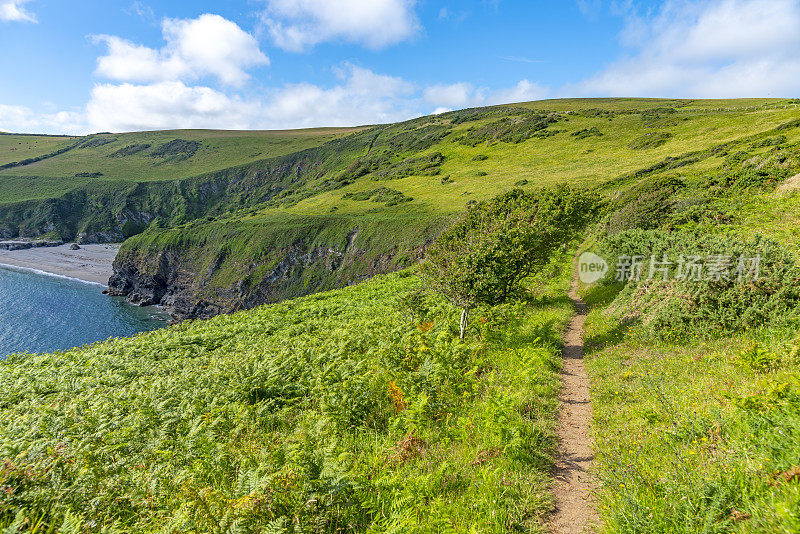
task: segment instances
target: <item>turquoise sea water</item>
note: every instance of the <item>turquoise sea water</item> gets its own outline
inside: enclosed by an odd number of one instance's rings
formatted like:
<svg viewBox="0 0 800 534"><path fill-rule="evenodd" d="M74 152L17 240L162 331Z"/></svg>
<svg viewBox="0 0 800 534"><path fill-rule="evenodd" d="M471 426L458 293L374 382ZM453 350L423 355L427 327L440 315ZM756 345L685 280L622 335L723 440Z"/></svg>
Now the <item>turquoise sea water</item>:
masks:
<svg viewBox="0 0 800 534"><path fill-rule="evenodd" d="M34 272L0 267L0 359L14 352L53 352L115 337L123 337L165 326L168 316L156 308L141 308L130 305L122 299L101 294L104 287L70 279L45 275Z"/></svg>

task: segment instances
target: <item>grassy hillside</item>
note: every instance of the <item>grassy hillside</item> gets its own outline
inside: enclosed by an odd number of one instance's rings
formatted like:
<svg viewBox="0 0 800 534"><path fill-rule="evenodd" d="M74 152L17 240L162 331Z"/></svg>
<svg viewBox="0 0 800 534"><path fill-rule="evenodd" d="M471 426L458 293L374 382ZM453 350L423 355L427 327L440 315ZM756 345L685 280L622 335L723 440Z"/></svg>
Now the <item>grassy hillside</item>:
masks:
<svg viewBox="0 0 800 534"><path fill-rule="evenodd" d="M800 123L794 122L776 131L730 143L696 165L651 172L629 183L595 239L611 239L612 245L649 256L650 252L676 254L762 255L760 281L739 283L724 278L717 282L687 283L647 279L647 266L641 282L614 283L610 281L584 289L591 308L586 335L592 381L603 521L605 532L796 532L800 527L800 495L797 484L800 453L800 358L800 284L798 216L800 212Z"/></svg>
<svg viewBox="0 0 800 534"><path fill-rule="evenodd" d="M57 151L60 149L68 147L73 142L74 138L66 136L27 135L0 133L0 166L12 163L40 157Z"/></svg>
<svg viewBox="0 0 800 534"><path fill-rule="evenodd" d="M182 179L239 165L296 152L319 145L357 130L353 128L320 128L304 130L282 131L235 131L185 130L92 135L82 138L0 135L0 203L16 202L20 200L51 198L92 183L115 182L135 182ZM37 158L43 158L26 164L18 163ZM53 155L56 151L66 148L70 150Z"/></svg>
<svg viewBox="0 0 800 534"><path fill-rule="evenodd" d="M418 279L408 272L377 278L358 286L249 311L51 355L18 355L0 363L0 383L6 393L0 406L0 464L0 496L0 527L11 529L37 524L40 532L72 525L88 532L330 532L353 531L430 532L432 528L462 532L541 532L550 503L547 486L553 446L558 335L572 310L562 295L571 273L554 265L547 284L526 302L487 310L475 321L471 344L458 344L457 313L450 305L430 296L410 308L402 300L417 294Z"/></svg>
<svg viewBox="0 0 800 534"><path fill-rule="evenodd" d="M356 273L371 274L408 265L431 238L432 231L470 203L497 195L514 187L533 188L556 183L601 187L610 196L649 176L674 169L693 174L705 172L724 162L723 152L784 135L788 142L797 138L797 128L785 126L800 118L800 110L773 100L768 108L697 112L703 101L622 100L570 101L570 113L536 111L536 103L458 111L396 124L370 128L306 151L203 177L199 188L220 191L211 202L205 193L192 197L183 213L167 206L143 211L152 214L155 209L170 214L122 247L118 270L128 282L115 284L115 292L134 296L136 301L164 303L180 315L201 316L258 302L256 295L298 295L287 287L287 282L308 291L339 287ZM334 256L347 255L345 237L369 226L378 217L383 236L404 236L395 243L385 239L355 248L367 251L366 256L386 259L346 262L343 268L318 249L332 250ZM169 251L181 276L153 270L153 250ZM220 228L228 237L239 233L250 245L216 253L225 245ZM309 233L278 233L283 220L302 220ZM746 108L765 101L713 102L707 104ZM277 252L298 266L287 274L286 262L276 258ZM203 295L204 302L191 302L190 294ZM199 218L188 227L180 227L185 219ZM771 146L765 145L754 153L765 153ZM147 225L142 216L136 229ZM217 180L224 175L225 191Z"/></svg>
<svg viewBox="0 0 800 534"><path fill-rule="evenodd" d="M655 276L619 284L610 278L582 290L591 309L585 338L592 389L601 517L606 532L798 532L800 503L800 262L800 111L780 101L702 101L605 99L468 110L363 130L311 148L184 180L130 185L124 213L165 211L125 242L116 266L120 286L139 300L176 304L203 316L338 287L412 263L450 216L474 201L517 187L569 182L597 189L607 198L607 209L582 244L614 261L621 254L763 255L763 277L757 280L662 280ZM512 304L476 311L465 344L458 344L458 314L449 303L422 291L411 270L375 278L358 285L52 355L14 355L0 365L0 525L12 531L161 532L544 532L552 503L549 486L553 461L559 338L572 312L567 298L571 253L564 253L527 285L532 289ZM567 113L531 112L560 106ZM717 111L750 105L762 109Z"/></svg>

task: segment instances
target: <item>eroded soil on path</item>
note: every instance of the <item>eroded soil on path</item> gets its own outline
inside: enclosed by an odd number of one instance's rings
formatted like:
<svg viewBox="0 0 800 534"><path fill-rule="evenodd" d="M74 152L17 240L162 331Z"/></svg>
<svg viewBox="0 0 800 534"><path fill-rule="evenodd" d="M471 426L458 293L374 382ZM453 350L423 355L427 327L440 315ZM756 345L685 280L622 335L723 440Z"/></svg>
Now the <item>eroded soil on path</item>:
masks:
<svg viewBox="0 0 800 534"><path fill-rule="evenodd" d="M590 470L594 459L591 425L592 410L590 394L590 384L583 360L583 335L587 312L587 307L577 294L578 282L576 277L569 295L574 304L576 313L565 335L563 354L562 384L559 397L558 432L558 457L554 474L554 490L556 509L550 521L551 531L556 534L581 534L594 532L599 520L592 494L597 485Z"/></svg>

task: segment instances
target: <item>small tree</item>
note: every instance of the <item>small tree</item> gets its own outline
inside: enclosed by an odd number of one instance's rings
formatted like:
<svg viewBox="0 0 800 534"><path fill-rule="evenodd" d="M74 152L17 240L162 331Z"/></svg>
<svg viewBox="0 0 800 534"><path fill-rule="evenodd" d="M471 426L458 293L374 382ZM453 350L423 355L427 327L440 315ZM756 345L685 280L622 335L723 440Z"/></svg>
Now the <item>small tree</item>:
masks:
<svg viewBox="0 0 800 534"><path fill-rule="evenodd" d="M474 205L457 218L453 225L443 232L429 249L420 270L420 274L428 287L442 294L461 310L460 338L464 338L471 310L480 304L495 305L506 301L518 291L522 280L547 264L553 251L571 239L584 226L600 204L596 195L562 186L530 193L516 189L493 199Z"/></svg>

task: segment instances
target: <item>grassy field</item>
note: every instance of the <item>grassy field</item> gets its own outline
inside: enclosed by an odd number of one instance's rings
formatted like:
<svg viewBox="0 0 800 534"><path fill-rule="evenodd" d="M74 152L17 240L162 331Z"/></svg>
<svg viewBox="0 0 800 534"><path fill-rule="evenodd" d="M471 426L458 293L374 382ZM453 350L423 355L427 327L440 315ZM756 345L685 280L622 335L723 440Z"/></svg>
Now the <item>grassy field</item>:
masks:
<svg viewBox="0 0 800 534"><path fill-rule="evenodd" d="M124 340L117 340L52 355L18 355L0 363L0 383L6 393L0 409L0 488L0 528L39 525L35 532L49 532L74 525L90 531L159 532L292 531L449 532L541 532L551 501L547 488L552 461L559 335L572 310L563 294L571 272L556 265L531 285L538 290L524 302L484 310L477 316L467 344L458 343L458 311L435 297L408 307L403 299L415 294L419 281L409 271L378 278L354 287L200 322L191 322Z"/></svg>
<svg viewBox="0 0 800 534"><path fill-rule="evenodd" d="M58 149L68 147L74 140L74 138L66 136L32 135L19 135L0 133L0 166L10 163L22 161L26 159L38 157L57 151Z"/></svg>
<svg viewBox="0 0 800 534"><path fill-rule="evenodd" d="M585 340L592 389L600 507L604 532L657 533L796 532L800 530L800 282L800 111L782 100L701 101L697 100L596 99L536 102L518 106L467 110L357 131L279 135L272 146L261 137L234 157L237 133L221 153L246 164L172 182L121 173L104 194L112 198L125 183L132 190L112 217L93 222L98 229L134 212L181 211L186 216L148 221L123 245L119 260L158 281L167 259L203 302L225 302L246 294L283 299L344 285L408 264L454 212L513 188L568 183L602 191L608 205L583 246L603 253L764 254L763 278L757 281L707 280L699 283L646 280L583 287L590 309ZM52 355L16 355L0 363L0 493L0 528L40 525L40 532L63 530L146 532L354 531L359 532L543 532L552 504L550 489L561 332L573 312L567 293L570 256L562 255L534 281L522 300L476 313L466 343L458 344L458 313L440 298L421 293L413 271L404 271L333 291ZM0 186L0 199L8 203L59 194L59 184L88 189L107 176L74 176L93 156L63 174L34 178L25 173L86 149L107 156L136 142L120 140L9 169ZM160 163L134 150L142 168L162 167L188 173L220 168L200 155L225 141L205 136L193 156ZM137 133L155 149L178 138L191 143L190 132ZM182 158L186 143L172 144L165 158ZM28 217L36 203L18 208Z"/></svg>
<svg viewBox="0 0 800 534"><path fill-rule="evenodd" d="M15 202L20 200L50 198L92 183L128 181L136 182L181 179L299 151L319 145L357 130L353 128L320 128L305 130L281 131L235 131L185 130L92 135L86 138L74 148L62 154L25 165L0 170L0 202ZM63 147L73 145L75 140L55 137L0 135L0 165L21 161L27 158L45 155ZM169 147L160 155L158 149L175 140L187 141L186 145ZM20 141L27 148L14 149Z"/></svg>
<svg viewBox="0 0 800 534"><path fill-rule="evenodd" d="M575 115L548 128L561 133L541 139L535 138L519 144L497 142L471 147L447 139L431 148L428 152L440 152L446 157L439 174L428 177L413 176L393 181L387 186L400 191L431 210L449 213L463 209L469 201L486 199L512 188L523 180L531 187L560 183L595 186L631 172L657 163L668 157L711 148L723 142L761 133L800 117L800 111L793 108L755 112L738 112L694 115L687 113L668 114L654 122L659 126L653 128L640 114L622 114L610 119ZM303 201L291 209L299 213L313 213L337 208L347 212L362 212L375 207L369 204L341 200L345 194L375 188L374 180L362 179L344 189L324 193ZM634 151L630 146L635 140L654 132L668 132L671 136L662 146ZM572 136L573 132L596 127L603 135L582 139ZM489 119L456 127L452 137L457 137L461 131L488 123ZM475 161L477 156L487 156L484 161ZM452 180L442 184L444 175Z"/></svg>

